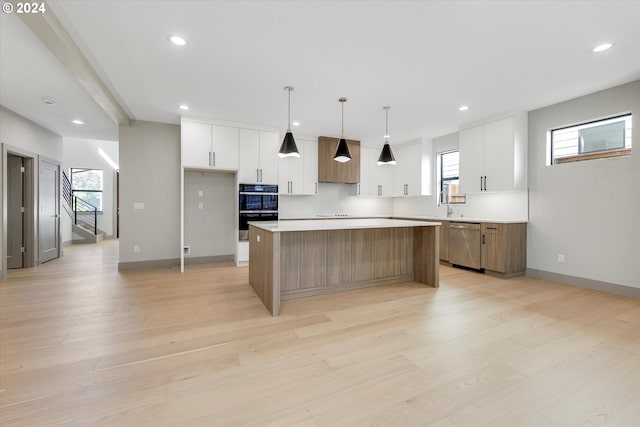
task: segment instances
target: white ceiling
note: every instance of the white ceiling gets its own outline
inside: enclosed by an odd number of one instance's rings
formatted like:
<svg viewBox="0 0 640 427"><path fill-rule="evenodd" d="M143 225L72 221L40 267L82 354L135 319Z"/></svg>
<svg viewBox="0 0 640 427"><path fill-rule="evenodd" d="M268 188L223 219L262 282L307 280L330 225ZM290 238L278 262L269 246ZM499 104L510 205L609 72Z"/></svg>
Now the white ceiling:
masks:
<svg viewBox="0 0 640 427"><path fill-rule="evenodd" d="M275 1L88 1L56 0L48 3L126 111L135 119L179 123L181 102L191 106L187 114L285 129L287 118L286 84L296 87L292 95L292 119L302 122L293 134L338 136L340 132L340 97L345 96L345 136L372 145L382 145L384 130L384 105L390 105L390 132L392 144L422 136L433 137L452 132L467 123L515 109L530 110L640 78L640 1ZM3 27L2 62L2 104L21 105L19 113L31 118L24 109L37 108L42 94L31 91L24 80L14 92L30 100L18 102L13 92L8 96L6 80L21 81L16 73L5 75L5 63L16 47L5 50ZM602 54L593 54L590 49L607 40L615 46ZM175 33L187 39L187 46L177 47L167 41ZM73 104L77 101L72 95L53 93L49 95ZM52 73L52 91L64 79ZM457 110L462 103L471 106L465 113ZM55 64L41 64L47 74ZM74 131L59 126L59 133Z"/></svg>
<svg viewBox="0 0 640 427"><path fill-rule="evenodd" d="M105 140L118 140L118 127L85 90L66 70L57 59L39 40L16 14L0 13L0 104L60 135L81 138L89 138ZM72 123L75 118L86 122L82 127ZM43 99L55 100L55 107L43 103Z"/></svg>

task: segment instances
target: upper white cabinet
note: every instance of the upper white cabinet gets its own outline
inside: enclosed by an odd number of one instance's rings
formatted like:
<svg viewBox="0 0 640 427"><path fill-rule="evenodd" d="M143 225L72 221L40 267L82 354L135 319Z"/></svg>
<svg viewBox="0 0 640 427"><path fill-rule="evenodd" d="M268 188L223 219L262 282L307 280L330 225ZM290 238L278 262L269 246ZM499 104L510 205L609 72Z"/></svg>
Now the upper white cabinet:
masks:
<svg viewBox="0 0 640 427"><path fill-rule="evenodd" d="M193 122L183 120L181 124L182 158L182 163L185 168L230 170L238 170L238 148L239 132L237 128L225 126L214 125L205 123Z"/></svg>
<svg viewBox="0 0 640 427"><path fill-rule="evenodd" d="M375 196L388 197L392 196L393 170L396 167L392 165L377 165L377 160L380 153L380 149L361 146L361 167L360 182L357 186L357 196Z"/></svg>
<svg viewBox="0 0 640 427"><path fill-rule="evenodd" d="M316 141L296 138L296 144L300 153L300 158L294 157L279 158L279 193L286 195L312 195L317 194L318 170L318 145Z"/></svg>
<svg viewBox="0 0 640 427"><path fill-rule="evenodd" d="M464 130L459 133L459 143L460 193L467 193L491 191L508 191L524 188L526 184L526 147L522 127L518 128L517 117L508 117Z"/></svg>
<svg viewBox="0 0 640 427"><path fill-rule="evenodd" d="M241 183L253 183L276 184L278 181L278 163L279 135L275 132L261 131L249 129L239 129L239 159L238 181Z"/></svg>
<svg viewBox="0 0 640 427"><path fill-rule="evenodd" d="M419 142L412 143L392 148L397 164L393 167L393 196L418 196L423 195L423 190L422 186L423 178L423 161L422 144L420 140Z"/></svg>

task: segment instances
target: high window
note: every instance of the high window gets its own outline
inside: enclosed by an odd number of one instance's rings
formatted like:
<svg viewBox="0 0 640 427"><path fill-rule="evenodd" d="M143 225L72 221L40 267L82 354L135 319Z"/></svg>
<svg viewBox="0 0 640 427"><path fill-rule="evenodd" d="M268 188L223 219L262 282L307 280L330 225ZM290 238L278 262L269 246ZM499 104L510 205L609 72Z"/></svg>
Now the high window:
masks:
<svg viewBox="0 0 640 427"><path fill-rule="evenodd" d="M73 196L77 197L97 208L98 211L103 211L103 206L102 202L103 198L103 171L99 169L91 169L71 168L71 186Z"/></svg>
<svg viewBox="0 0 640 427"><path fill-rule="evenodd" d="M437 167L438 175L439 197L439 203L446 203L454 200L453 195L458 193L459 181L459 150L452 151L439 153L437 157L438 163Z"/></svg>
<svg viewBox="0 0 640 427"><path fill-rule="evenodd" d="M600 120L554 129L550 133L550 164L556 164L601 158L626 156L631 155L632 133L632 114L626 114Z"/></svg>

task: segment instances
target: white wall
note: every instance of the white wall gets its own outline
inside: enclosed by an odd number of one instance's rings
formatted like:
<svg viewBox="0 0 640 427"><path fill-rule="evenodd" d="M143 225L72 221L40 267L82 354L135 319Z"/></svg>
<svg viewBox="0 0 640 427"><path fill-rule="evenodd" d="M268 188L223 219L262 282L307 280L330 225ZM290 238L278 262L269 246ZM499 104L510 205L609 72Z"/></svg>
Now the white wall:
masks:
<svg viewBox="0 0 640 427"><path fill-rule="evenodd" d="M116 196L115 192L116 186L116 172L108 162L98 153L98 149L102 149L114 162L119 163L119 153L118 141L109 141L85 139L69 138L64 137L63 169L70 179L69 168L80 168L99 169L103 170L103 213L98 215L98 228L104 232L107 236L114 237L115 224ZM63 228L63 235L67 232Z"/></svg>
<svg viewBox="0 0 640 427"><path fill-rule="evenodd" d="M185 171L184 180L184 246L190 246L191 253L190 257L205 257L225 255L233 255L235 251L235 244L237 240L237 233L234 207L237 203L237 191L235 185L235 173ZM201 190L202 196L198 195Z"/></svg>
<svg viewBox="0 0 640 427"><path fill-rule="evenodd" d="M356 196L356 184L318 183L318 194L314 196L279 196L279 218L284 219L291 218L312 217L318 215L342 214L355 215L390 216L393 212L393 201L389 198L361 197Z"/></svg>
<svg viewBox="0 0 640 427"><path fill-rule="evenodd" d="M11 146L57 161L62 162L63 158L63 138L31 121L0 105L0 141Z"/></svg>
<svg viewBox="0 0 640 427"><path fill-rule="evenodd" d="M7 150L26 157L32 156L36 159L34 174L38 169L38 158L42 156L52 160L61 162L63 155L63 142L62 137L48 130L0 105L0 142L2 146L2 161L0 161L0 197L2 201L2 213L3 223L0 229L0 277L4 277L6 273L6 233L7 229L6 182L6 156ZM39 194L38 180L34 178L34 195ZM36 225L38 221L37 202L33 208L37 210L34 214ZM35 232L35 240L32 246L38 248L38 236ZM36 253L36 260L39 255Z"/></svg>
<svg viewBox="0 0 640 427"><path fill-rule="evenodd" d="M640 272L638 268L640 231L640 82L637 81L529 112L529 146L528 161L530 196L530 220L528 228L528 268L575 277L640 288ZM550 166L546 166L547 146L547 132L553 128L610 116L626 112L633 113L633 155L628 157L586 161ZM557 262L557 254L564 254L566 263L562 264Z"/></svg>
<svg viewBox="0 0 640 427"><path fill-rule="evenodd" d="M121 126L119 130L120 134L119 162L120 170L120 226L119 263L158 260L179 259L180 252L180 126L150 122L136 121L130 126ZM145 208L141 210L134 210L134 203L144 203ZM134 253L134 245L139 246L140 252Z"/></svg>

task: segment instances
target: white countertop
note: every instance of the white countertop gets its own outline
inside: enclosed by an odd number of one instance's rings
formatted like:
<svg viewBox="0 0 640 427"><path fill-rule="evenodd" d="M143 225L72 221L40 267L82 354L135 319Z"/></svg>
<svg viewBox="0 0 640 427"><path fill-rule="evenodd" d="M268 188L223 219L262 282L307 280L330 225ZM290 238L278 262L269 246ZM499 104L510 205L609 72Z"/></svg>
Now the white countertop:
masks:
<svg viewBox="0 0 640 427"><path fill-rule="evenodd" d="M484 223L501 223L505 224L516 223L526 223L529 221L525 219L498 219L482 218L452 217L448 217L440 218L433 216L410 216L398 215L394 218L400 218L414 220L423 220L440 221L461 222Z"/></svg>
<svg viewBox="0 0 640 427"><path fill-rule="evenodd" d="M360 219L348 218L346 219L324 219L302 220L283 220L270 222L249 222L250 225L272 232L305 231L333 230L354 229L381 228L410 227L420 227L441 225L437 222L405 220L382 218L376 218Z"/></svg>
<svg viewBox="0 0 640 427"><path fill-rule="evenodd" d="M423 215L416 216L414 215L395 215L379 216L375 215L367 216L356 215L340 216L323 216L317 215L314 217L303 217L281 218L281 220L289 220L293 221L304 220L314 221L321 220L334 220L338 219L342 220L347 219L374 219L383 218L388 219L395 218L422 221L440 221L461 222L484 223L500 223L504 224L517 223L527 223L528 219L500 219L464 217L442 217Z"/></svg>

